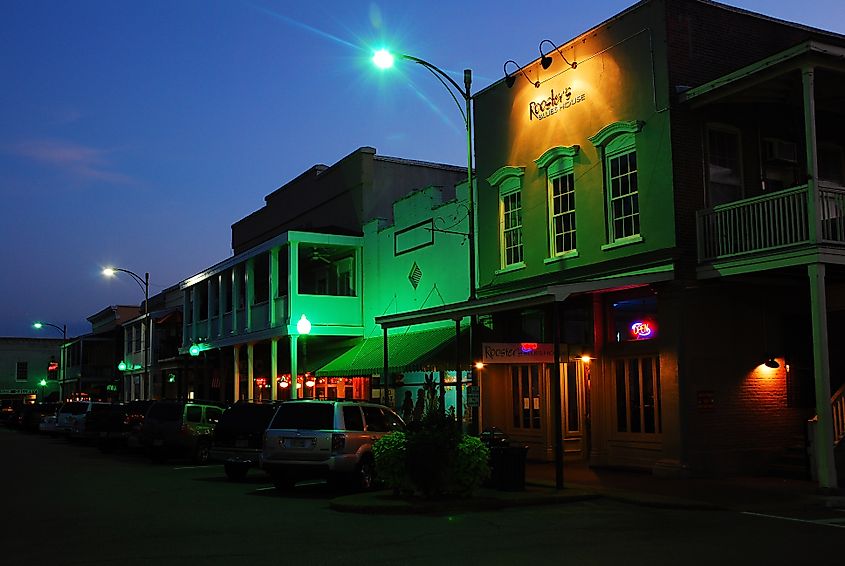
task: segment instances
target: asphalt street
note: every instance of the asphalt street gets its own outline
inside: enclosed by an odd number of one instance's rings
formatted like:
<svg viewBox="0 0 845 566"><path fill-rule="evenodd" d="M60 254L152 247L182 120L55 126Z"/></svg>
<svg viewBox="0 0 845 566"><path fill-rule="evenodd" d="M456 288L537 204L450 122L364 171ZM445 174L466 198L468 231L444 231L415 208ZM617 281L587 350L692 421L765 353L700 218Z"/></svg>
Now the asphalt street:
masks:
<svg viewBox="0 0 845 566"><path fill-rule="evenodd" d="M793 520L735 511L662 509L602 499L574 503L444 515L385 516L336 512L328 503L339 494L322 483L300 484L292 493L278 493L260 472L252 472L245 483L228 483L220 466L197 466L177 461L154 465L141 455L125 452L102 454L95 447L0 428L3 496L0 559L1 564L41 565L159 565L368 564L582 564L844 564L842 523Z"/></svg>

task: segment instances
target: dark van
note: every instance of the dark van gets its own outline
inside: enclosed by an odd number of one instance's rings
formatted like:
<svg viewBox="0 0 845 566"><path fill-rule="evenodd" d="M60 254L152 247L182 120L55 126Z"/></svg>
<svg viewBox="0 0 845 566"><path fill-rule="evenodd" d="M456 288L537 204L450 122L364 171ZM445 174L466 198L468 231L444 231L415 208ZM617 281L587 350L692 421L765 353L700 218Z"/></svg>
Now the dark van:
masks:
<svg viewBox="0 0 845 566"><path fill-rule="evenodd" d="M223 463L226 476L233 481L242 481L246 476L250 468L258 468L262 448L263 436L279 404L273 403L260 403L238 402L225 411L215 429L209 456L211 461Z"/></svg>

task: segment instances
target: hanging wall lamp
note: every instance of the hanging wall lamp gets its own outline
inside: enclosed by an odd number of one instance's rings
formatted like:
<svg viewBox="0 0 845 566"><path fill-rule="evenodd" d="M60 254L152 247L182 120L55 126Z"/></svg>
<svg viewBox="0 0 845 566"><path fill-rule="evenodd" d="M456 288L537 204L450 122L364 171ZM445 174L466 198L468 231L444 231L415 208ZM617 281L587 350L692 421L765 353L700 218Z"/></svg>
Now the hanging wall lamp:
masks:
<svg viewBox="0 0 845 566"><path fill-rule="evenodd" d="M512 60L508 60L503 64L503 69L505 76L505 81L508 88L512 88L515 82L516 78L516 73L509 74L507 70L507 64L511 63L518 68L516 69L525 77L528 82L533 84L535 88L539 88L540 84L539 80L533 83L524 71L516 62Z"/></svg>
<svg viewBox="0 0 845 566"><path fill-rule="evenodd" d="M569 62L567 58L563 54L559 48L551 40L545 39L540 42L540 43L538 48L541 56L541 65L544 70L549 68L553 61L551 56L547 54L544 54L542 50L544 43L548 43L552 45L554 49L558 52L563 60L570 68L575 69L577 66L577 62Z"/></svg>

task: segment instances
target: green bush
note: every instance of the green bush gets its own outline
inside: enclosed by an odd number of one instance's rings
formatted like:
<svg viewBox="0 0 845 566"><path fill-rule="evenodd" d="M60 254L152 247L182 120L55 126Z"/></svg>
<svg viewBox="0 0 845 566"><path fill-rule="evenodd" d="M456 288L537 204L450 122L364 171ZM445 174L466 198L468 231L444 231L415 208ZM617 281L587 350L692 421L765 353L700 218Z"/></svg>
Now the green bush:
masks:
<svg viewBox="0 0 845 566"><path fill-rule="evenodd" d="M408 479L407 467L406 434L401 431L394 431L378 439L373 446L373 454L375 459L376 471L378 477L385 482L388 486L396 491L404 491L412 489Z"/></svg>
<svg viewBox="0 0 845 566"><path fill-rule="evenodd" d="M476 437L465 435L457 446L451 470L450 491L465 496L469 496L489 478L491 473L489 465L489 449Z"/></svg>

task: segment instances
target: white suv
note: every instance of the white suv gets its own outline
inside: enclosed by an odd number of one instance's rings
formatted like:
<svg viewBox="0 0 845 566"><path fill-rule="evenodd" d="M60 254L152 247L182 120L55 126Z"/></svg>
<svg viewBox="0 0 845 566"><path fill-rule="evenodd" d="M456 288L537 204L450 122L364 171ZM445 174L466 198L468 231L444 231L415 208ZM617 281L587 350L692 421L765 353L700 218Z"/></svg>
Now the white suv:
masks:
<svg viewBox="0 0 845 566"><path fill-rule="evenodd" d="M402 420L392 409L373 403L346 401L303 400L285 402L280 405L264 436L261 467L269 473L275 486L279 489L291 488L298 479L325 477L332 481L345 480L362 489L369 489L373 483L375 474L372 444L387 433L405 428Z"/></svg>
<svg viewBox="0 0 845 566"><path fill-rule="evenodd" d="M102 406L108 406L108 403L97 403L89 401L76 401L64 403L56 414L55 431L69 436L75 438L80 438L84 436L86 418L87 414L93 410L95 405L99 408Z"/></svg>

